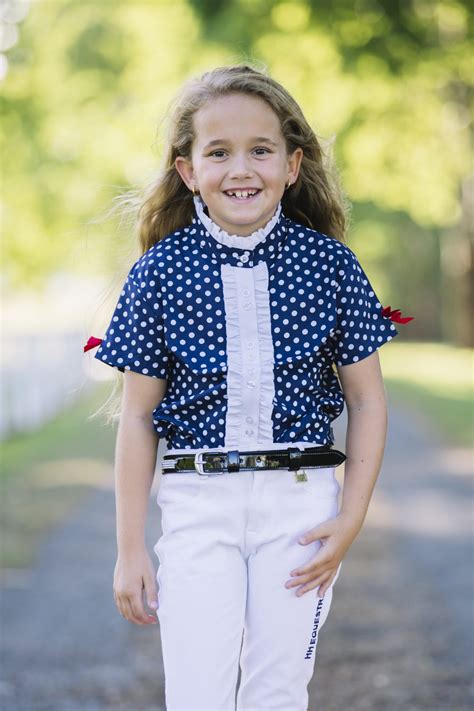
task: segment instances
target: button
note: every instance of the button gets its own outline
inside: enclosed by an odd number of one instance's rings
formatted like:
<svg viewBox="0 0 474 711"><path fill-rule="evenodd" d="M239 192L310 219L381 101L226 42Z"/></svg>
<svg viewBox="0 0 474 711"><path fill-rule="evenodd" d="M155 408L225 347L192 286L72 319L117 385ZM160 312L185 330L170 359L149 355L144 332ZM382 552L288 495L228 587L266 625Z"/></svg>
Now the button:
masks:
<svg viewBox="0 0 474 711"><path fill-rule="evenodd" d="M247 343L247 347L249 348L253 348L255 344L253 341L248 341Z"/></svg>
<svg viewBox="0 0 474 711"><path fill-rule="evenodd" d="M243 289L242 291L242 295L245 296L249 296L250 294L250 290L248 289Z"/></svg>
<svg viewBox="0 0 474 711"><path fill-rule="evenodd" d="M251 388L255 387L255 381L251 380L247 381L247 385L250 389Z"/></svg>
<svg viewBox="0 0 474 711"><path fill-rule="evenodd" d="M250 302L246 302L243 304L243 308L247 310L252 307L252 303Z"/></svg>
<svg viewBox="0 0 474 711"><path fill-rule="evenodd" d="M254 430L252 429L247 429L245 432L246 435L250 435L254 434Z"/></svg>
<svg viewBox="0 0 474 711"><path fill-rule="evenodd" d="M249 255L247 254L243 254L240 258L241 261L244 262L248 262L249 258Z"/></svg>
<svg viewBox="0 0 474 711"><path fill-rule="evenodd" d="M250 416L247 416L246 418L246 422L250 423L251 425L254 422L254 418Z"/></svg>

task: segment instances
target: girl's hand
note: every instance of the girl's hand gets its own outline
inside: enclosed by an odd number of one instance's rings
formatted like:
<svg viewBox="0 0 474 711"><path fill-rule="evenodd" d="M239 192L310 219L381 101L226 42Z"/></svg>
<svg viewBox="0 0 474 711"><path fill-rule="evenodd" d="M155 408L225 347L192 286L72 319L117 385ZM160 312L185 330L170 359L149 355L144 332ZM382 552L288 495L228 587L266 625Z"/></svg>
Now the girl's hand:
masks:
<svg viewBox="0 0 474 711"><path fill-rule="evenodd" d="M322 545L315 556L306 564L298 567L289 573L293 578L285 583L285 587L290 588L302 585L296 592L297 597L319 586L318 595L322 597L330 586L337 572L339 565L357 534L359 529L351 520L346 518L343 513L309 530L298 539L298 543L307 544L321 539Z"/></svg>
<svg viewBox="0 0 474 711"><path fill-rule="evenodd" d="M145 611L143 601L143 591L145 593L149 608L156 610L158 606L158 598L155 572L153 564L147 550L144 548L123 554L119 553L114 572L113 590L116 604L121 615L130 621L140 625L157 623L156 614L152 615Z"/></svg>

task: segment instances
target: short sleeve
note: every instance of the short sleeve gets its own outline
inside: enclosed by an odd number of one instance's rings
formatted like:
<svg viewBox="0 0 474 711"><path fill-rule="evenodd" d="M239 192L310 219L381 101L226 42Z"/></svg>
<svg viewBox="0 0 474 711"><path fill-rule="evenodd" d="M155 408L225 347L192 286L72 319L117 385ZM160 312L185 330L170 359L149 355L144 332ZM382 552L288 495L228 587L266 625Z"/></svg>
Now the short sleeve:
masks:
<svg viewBox="0 0 474 711"><path fill-rule="evenodd" d="M337 294L337 323L335 335L334 361L337 366L347 365L364 359L385 343L389 341L399 333L390 318L382 315L382 306L367 276L354 253L347 247L347 253L337 270L340 279Z"/></svg>
<svg viewBox="0 0 474 711"><path fill-rule="evenodd" d="M150 280L138 281L135 264L130 271L121 292L111 320L103 339L94 357L120 371L129 370L157 378L168 379L169 354L165 346L161 291L157 281Z"/></svg>

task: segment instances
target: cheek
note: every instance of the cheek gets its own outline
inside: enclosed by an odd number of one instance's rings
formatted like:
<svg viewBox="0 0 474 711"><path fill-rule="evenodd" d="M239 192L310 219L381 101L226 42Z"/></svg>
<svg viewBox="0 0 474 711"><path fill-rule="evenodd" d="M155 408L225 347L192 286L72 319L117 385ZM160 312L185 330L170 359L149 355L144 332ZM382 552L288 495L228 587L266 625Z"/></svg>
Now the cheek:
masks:
<svg viewBox="0 0 474 711"><path fill-rule="evenodd" d="M207 166L204 168L202 168L199 174L200 182L211 187L217 187L221 181L222 177L222 171L219 166L213 165L215 166Z"/></svg>
<svg viewBox="0 0 474 711"><path fill-rule="evenodd" d="M265 178L267 183L273 187L278 187L283 186L286 181L286 165L280 160L277 160L266 163L260 174Z"/></svg>

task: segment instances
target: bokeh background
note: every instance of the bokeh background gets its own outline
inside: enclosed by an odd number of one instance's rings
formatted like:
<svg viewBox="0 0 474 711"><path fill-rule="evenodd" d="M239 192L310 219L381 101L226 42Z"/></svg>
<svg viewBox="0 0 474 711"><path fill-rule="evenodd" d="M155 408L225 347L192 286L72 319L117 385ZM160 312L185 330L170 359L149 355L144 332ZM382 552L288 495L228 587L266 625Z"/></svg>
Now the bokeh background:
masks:
<svg viewBox="0 0 474 711"><path fill-rule="evenodd" d="M391 427L382 479L365 529L349 557L347 582L341 581L340 620L348 622L356 575L366 571L360 590L382 569L386 588L371 594L365 628L341 623L320 653L322 668L344 650L344 672L332 689L322 669L311 698L325 709L459 709L468 708L469 672L454 672L453 648L472 654L472 608L460 601L449 632L436 637L433 618L448 616L454 590L461 597L472 595L472 507L473 279L474 167L472 157L472 11L467 0L341 0L329 3L312 0L38 0L34 2L4 0L0 5L2 275L1 388L2 489L1 556L5 673L0 692L9 708L158 708L162 701L162 676L153 673L150 658L158 657L155 631L124 628L111 603L111 577L114 565L112 468L115 429L88 417L110 394L112 373L82 348L90 334L101 338L125 275L138 253L130 222L115 209L117 195L147 182L159 165L165 133L167 107L183 80L214 66L246 60L265 68L294 95L320 138L330 146L352 208L348 245L356 252L382 302L414 318L380 354L390 406ZM433 625L414 604L414 619L399 621L408 596L432 595L434 585L447 597L427 601ZM57 635L54 654L26 663L45 642L46 629ZM388 619L398 630L399 653L385 649ZM78 594L78 581L89 583L72 616L69 600ZM44 590L44 608L34 625L36 590ZM405 499L410 488L420 496L414 508ZM58 674L48 686L43 677L54 668ZM28 625L23 621L22 599L28 601ZM343 417L339 425L339 446L344 447ZM91 594L103 605L100 621ZM85 648L72 652L81 634ZM375 606L385 594L387 609ZM134 643L135 663L126 651ZM389 616L399 604L397 623ZM407 558L407 548L417 551L414 559ZM68 673L76 668L76 686ZM418 550L410 535L420 536ZM153 518L149 535L156 538Z"/></svg>

